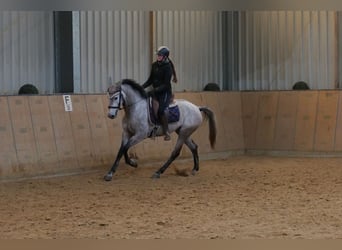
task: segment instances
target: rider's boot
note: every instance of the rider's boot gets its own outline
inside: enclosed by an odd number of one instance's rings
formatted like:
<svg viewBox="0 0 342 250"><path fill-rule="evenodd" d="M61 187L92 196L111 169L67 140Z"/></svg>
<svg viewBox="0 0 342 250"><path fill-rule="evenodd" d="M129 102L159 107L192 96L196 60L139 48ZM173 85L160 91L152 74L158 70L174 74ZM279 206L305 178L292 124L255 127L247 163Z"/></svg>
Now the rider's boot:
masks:
<svg viewBox="0 0 342 250"><path fill-rule="evenodd" d="M171 139L170 134L168 130L168 119L167 112L164 112L162 116L160 118L161 123L163 132L164 134L164 139L165 141L169 141Z"/></svg>

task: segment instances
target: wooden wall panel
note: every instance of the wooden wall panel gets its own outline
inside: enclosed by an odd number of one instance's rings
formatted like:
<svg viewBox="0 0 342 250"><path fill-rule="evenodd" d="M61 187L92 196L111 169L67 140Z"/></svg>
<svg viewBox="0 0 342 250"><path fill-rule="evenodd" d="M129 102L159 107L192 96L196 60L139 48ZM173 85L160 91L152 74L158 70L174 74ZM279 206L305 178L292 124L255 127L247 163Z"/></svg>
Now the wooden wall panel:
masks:
<svg viewBox="0 0 342 250"><path fill-rule="evenodd" d="M244 141L246 150L251 149L255 149L256 147L256 132L258 113L258 109L259 103L260 93L256 92L243 92L241 93L242 103L242 115L243 125Z"/></svg>
<svg viewBox="0 0 342 250"><path fill-rule="evenodd" d="M103 166L106 170L113 163L121 143L123 111L119 111L118 117L112 120L107 118L108 102L106 95L71 95L73 111L65 112L63 98L60 94L52 96L16 96L0 97L0 144L1 148L0 157L0 179L33 176L46 173L57 173L76 172ZM224 152L237 149L258 150L280 150L306 152L342 152L342 91L308 91L248 92L220 92L176 93L176 98L188 100L199 106L203 105L208 106L215 112L218 126L218 143L215 150L211 150L208 138L208 122L204 122L200 128L194 133L193 138L199 146L199 153ZM162 137L153 140L147 139L131 149L129 153L140 161L148 162L165 161L169 156L174 147L177 136L173 133L171 142L165 142ZM184 146L180 158L191 158L191 152Z"/></svg>
<svg viewBox="0 0 342 250"><path fill-rule="evenodd" d="M33 128L29 103L28 96L9 96L8 98L9 108L11 116L14 136L14 141L17 154L18 164L18 175L25 176L29 176L33 174L40 173L42 167L38 160L37 150L35 138Z"/></svg>
<svg viewBox="0 0 342 250"><path fill-rule="evenodd" d="M274 135L275 131L275 124L279 92L261 92L260 94L258 115L256 131L256 143L255 148L265 150L271 150L273 146Z"/></svg>
<svg viewBox="0 0 342 250"><path fill-rule="evenodd" d="M71 126L70 112L66 112L64 105L63 97L59 95L54 96L49 96L48 99L51 116L52 124L54 132L54 136L56 145L57 154L59 161L59 171L63 172L71 172L76 169L80 168L77 157L75 142L73 137L72 124Z"/></svg>
<svg viewBox="0 0 342 250"><path fill-rule="evenodd" d="M87 107L89 121L90 125L92 142L93 142L94 154L93 153L94 161L94 166L104 166L112 160L112 156L111 143L108 136L107 119L109 119L105 110L103 106L102 97L101 95L86 95L85 99Z"/></svg>
<svg viewBox="0 0 342 250"><path fill-rule="evenodd" d="M318 91L301 91L298 101L296 121L296 126L295 139L294 150L299 151L313 151L314 145L314 138L316 122L317 108L318 95Z"/></svg>
<svg viewBox="0 0 342 250"><path fill-rule="evenodd" d="M13 176L18 170L18 162L17 158L15 145L14 138L12 130L12 124L7 97L0 97L0 155L0 179L1 179Z"/></svg>
<svg viewBox="0 0 342 250"><path fill-rule="evenodd" d="M92 168L96 166L95 153L92 139L90 126L86 104L84 95L72 95L71 98L73 107L73 111L69 112L71 121L73 137L75 144L77 157L80 168L88 169Z"/></svg>
<svg viewBox="0 0 342 250"><path fill-rule="evenodd" d="M337 116L337 112L339 96L339 93L335 91L320 91L319 93L318 100L317 117L315 134L314 143L314 151L334 151L335 145L335 136Z"/></svg>
<svg viewBox="0 0 342 250"><path fill-rule="evenodd" d="M279 93L279 97L277 114L275 128L275 133L273 145L273 150L286 150L290 151L294 149L294 144L296 124L296 119L298 100L298 91L285 91Z"/></svg>
<svg viewBox="0 0 342 250"><path fill-rule="evenodd" d="M37 145L38 160L39 160L42 172L47 172L49 173L58 172L59 164L58 156L57 152L56 143L50 112L48 100L47 96L29 96L29 102L31 110L31 115L36 145Z"/></svg>
<svg viewBox="0 0 342 250"><path fill-rule="evenodd" d="M334 150L337 152L342 152L342 91L337 91L339 98L337 109L337 113L335 135L335 145Z"/></svg>
<svg viewBox="0 0 342 250"><path fill-rule="evenodd" d="M230 150L243 150L245 146L244 144L243 127L242 117L242 113L241 92L221 92L217 94L220 110L220 118L223 123L224 133L221 139L224 141L224 146L223 151Z"/></svg>

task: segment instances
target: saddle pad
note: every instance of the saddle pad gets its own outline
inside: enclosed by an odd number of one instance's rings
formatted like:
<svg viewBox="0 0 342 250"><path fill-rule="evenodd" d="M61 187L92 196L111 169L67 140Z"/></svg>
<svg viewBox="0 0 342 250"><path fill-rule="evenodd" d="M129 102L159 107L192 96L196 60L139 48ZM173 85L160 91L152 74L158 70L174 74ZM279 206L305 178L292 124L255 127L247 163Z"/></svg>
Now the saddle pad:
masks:
<svg viewBox="0 0 342 250"><path fill-rule="evenodd" d="M173 106L169 106L168 111L169 109L168 122L171 123L179 121L180 113L178 106L179 105L171 105Z"/></svg>
<svg viewBox="0 0 342 250"><path fill-rule="evenodd" d="M180 116L180 112L177 104L173 103L171 104L170 104L168 108L169 112L168 119L168 123L171 123L179 121ZM152 123L156 124L160 124L158 120L155 116L153 112L152 103L151 98L149 104L149 109L150 119Z"/></svg>

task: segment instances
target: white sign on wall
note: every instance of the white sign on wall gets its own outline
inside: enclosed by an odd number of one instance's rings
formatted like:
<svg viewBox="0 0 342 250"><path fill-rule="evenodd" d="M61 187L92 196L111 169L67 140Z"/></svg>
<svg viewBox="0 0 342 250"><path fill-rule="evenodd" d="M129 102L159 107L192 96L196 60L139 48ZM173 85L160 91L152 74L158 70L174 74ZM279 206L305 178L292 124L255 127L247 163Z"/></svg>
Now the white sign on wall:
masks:
<svg viewBox="0 0 342 250"><path fill-rule="evenodd" d="M71 97L70 95L63 95L64 105L66 113L67 112L71 112L73 110L72 106L72 102Z"/></svg>

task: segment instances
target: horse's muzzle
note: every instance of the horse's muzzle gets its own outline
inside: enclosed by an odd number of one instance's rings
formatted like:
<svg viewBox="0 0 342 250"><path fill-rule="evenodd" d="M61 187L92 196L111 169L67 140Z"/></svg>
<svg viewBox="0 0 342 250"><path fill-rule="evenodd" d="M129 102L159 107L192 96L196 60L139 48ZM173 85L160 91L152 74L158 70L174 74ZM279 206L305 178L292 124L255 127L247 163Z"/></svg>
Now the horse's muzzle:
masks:
<svg viewBox="0 0 342 250"><path fill-rule="evenodd" d="M108 113L107 117L111 119L114 119L115 117L115 115Z"/></svg>
<svg viewBox="0 0 342 250"><path fill-rule="evenodd" d="M107 117L111 119L113 119L117 116L118 110L116 109L111 109L113 108L109 109L108 114L107 112Z"/></svg>

